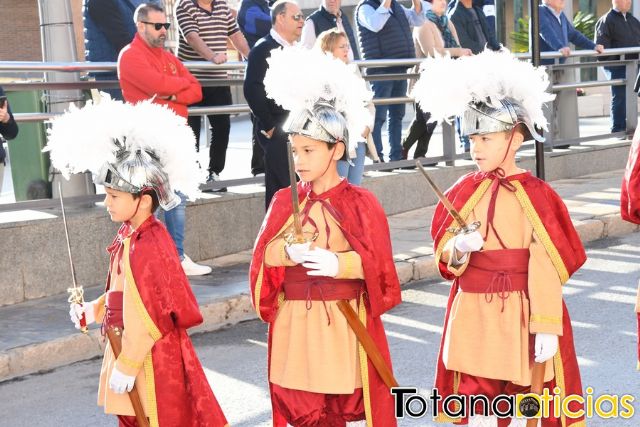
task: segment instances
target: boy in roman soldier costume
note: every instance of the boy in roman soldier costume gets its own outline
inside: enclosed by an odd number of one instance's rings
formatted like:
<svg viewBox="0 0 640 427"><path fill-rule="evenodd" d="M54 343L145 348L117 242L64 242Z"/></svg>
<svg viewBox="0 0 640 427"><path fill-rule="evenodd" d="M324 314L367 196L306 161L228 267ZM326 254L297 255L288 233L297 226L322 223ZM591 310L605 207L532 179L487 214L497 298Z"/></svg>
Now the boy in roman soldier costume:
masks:
<svg viewBox="0 0 640 427"><path fill-rule="evenodd" d="M453 281L446 312L436 374L435 386L443 397L454 394L464 396L485 395L490 401L501 394L514 395L531 391L533 363L544 363L544 386L552 397L557 386L560 398L582 393L569 316L562 297L562 286L585 261L586 255L563 202L550 186L516 165L515 154L525 140L544 141L533 124L546 128L541 106L553 97L545 92L548 83L545 72L515 58L508 52L485 52L479 55L462 59L438 58L427 60L424 65L429 81L452 81L457 86L444 88L424 82L417 85L414 94L424 111L436 111L435 118L444 119L456 115L462 116L462 133L471 139L471 157L480 170L461 177L445 194L468 225L479 221L464 233L453 229L458 226L441 203L436 208L431 227L436 261L443 277ZM499 418L494 413L454 418L443 413L441 400L438 421L484 426L525 426L525 418ZM584 418L554 417L552 403L550 416L540 421L542 426L584 425ZM582 407L574 402L568 407L574 411Z"/></svg>
<svg viewBox="0 0 640 427"><path fill-rule="evenodd" d="M294 243L292 192L290 187L275 194L256 241L250 272L251 289L254 306L260 318L269 323L268 366L274 426L332 426L361 425L386 427L396 425L392 396L338 306L339 301L347 301L373 339L388 369L391 364L385 332L379 316L401 302L399 284L393 260L386 216L377 199L369 191L350 184L337 174L337 161L346 158L350 136L360 132L367 113L366 102L372 95L344 64L319 52L289 48L272 53L265 81L267 93L291 113L284 127L291 140L296 171L301 181L295 186L299 195L303 242Z"/></svg>
<svg viewBox="0 0 640 427"><path fill-rule="evenodd" d="M624 220L640 225L640 127L638 127L633 137L632 144L629 152L628 161L622 183L621 192L621 215ZM640 370L640 285L639 285L635 310L637 315L638 333L638 350L637 369Z"/></svg>
<svg viewBox="0 0 640 427"><path fill-rule="evenodd" d="M53 121L47 148L51 153L52 164L66 174L89 170L95 174L95 183L106 187L105 205L112 220L123 224L109 249L110 261L105 293L94 301L71 305L70 315L77 328L93 322L102 323L102 332L108 336L99 382L98 403L106 413L117 415L120 427L145 425L156 426L226 426L227 422L214 396L186 330L202 322L202 315L180 263L174 244L166 229L152 214L158 206L168 210L178 205L181 200L173 191L179 191L193 198L197 193L199 176L192 174L195 167L194 135L183 120L165 107L146 101L133 106L105 98L98 104L90 104L79 110L75 109ZM134 394L141 403L136 406Z"/></svg>

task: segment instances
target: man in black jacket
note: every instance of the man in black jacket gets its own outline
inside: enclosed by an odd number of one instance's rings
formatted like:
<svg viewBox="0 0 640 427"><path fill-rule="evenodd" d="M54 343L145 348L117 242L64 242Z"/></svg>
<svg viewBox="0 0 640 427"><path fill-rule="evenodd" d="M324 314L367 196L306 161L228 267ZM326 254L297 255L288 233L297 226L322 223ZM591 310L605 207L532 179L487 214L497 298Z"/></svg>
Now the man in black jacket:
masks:
<svg viewBox="0 0 640 427"><path fill-rule="evenodd" d="M485 49L485 45L492 50L499 50L500 46L496 39L493 32L489 30L486 17L483 12L482 8L474 6L472 0L458 0L454 7L448 12L448 16L454 25L457 33L461 47L471 49L474 55L479 53Z"/></svg>
<svg viewBox="0 0 640 427"><path fill-rule="evenodd" d="M268 67L267 60L270 56L273 49L294 45L300 36L304 22L304 18L297 3L292 0L278 0L271 9L271 16L272 28L269 34L258 41L249 54L244 83L244 95L256 119L256 125L258 140L264 150L265 186L265 203L267 209L275 192L290 185L288 170L287 149L287 136L281 128L289 113L267 97L263 81Z"/></svg>
<svg viewBox="0 0 640 427"><path fill-rule="evenodd" d="M630 13L631 0L612 0L612 8L598 20L595 29L596 44L601 44L606 48L640 47L640 22ZM611 86L612 99L611 104L611 132L626 131L626 97L625 93L626 87L622 86ZM608 67L604 66L604 70L608 79L622 79L626 77L625 66L618 66ZM606 56L598 58L600 60L619 60L620 56ZM626 59L638 59L637 55L626 55Z"/></svg>

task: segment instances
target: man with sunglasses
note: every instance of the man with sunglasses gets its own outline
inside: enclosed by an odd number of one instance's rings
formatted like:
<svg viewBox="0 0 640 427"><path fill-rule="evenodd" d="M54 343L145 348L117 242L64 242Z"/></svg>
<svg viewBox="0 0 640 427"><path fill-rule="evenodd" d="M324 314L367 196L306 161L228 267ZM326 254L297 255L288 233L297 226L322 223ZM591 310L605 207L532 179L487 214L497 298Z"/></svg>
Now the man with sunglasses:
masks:
<svg viewBox="0 0 640 427"><path fill-rule="evenodd" d="M202 97L201 87L198 81L183 65L179 59L164 49L168 29L170 24L166 22L166 16L162 7L152 2L138 7L134 15L137 31L132 42L121 51L118 61L118 74L125 101L134 103L154 97L154 102L166 105L179 115L187 118L187 105L200 101Z"/></svg>
<svg viewBox="0 0 640 427"><path fill-rule="evenodd" d="M267 209L275 192L290 185L288 169L287 145L288 135L282 131L282 126L287 118L288 112L267 97L263 81L268 67L267 60L271 55L271 50L295 45L300 37L304 23L304 17L297 3L292 0L279 0L271 7L271 16L272 28L269 34L259 40L249 54L244 83L244 95L255 118L258 140L264 151L265 187L265 203Z"/></svg>
<svg viewBox="0 0 640 427"><path fill-rule="evenodd" d="M198 81L184 66L180 60L164 48L169 25L163 8L154 2L138 6L134 15L137 31L132 42L121 51L118 61L118 74L125 102L135 103L150 99L171 109L186 120L188 115L187 106L199 102L202 98L201 86ZM191 276L208 274L212 271L211 267L194 263L184 252L183 245L184 237L186 199L183 198L182 204L165 213L165 222L168 230L174 241L186 275Z"/></svg>

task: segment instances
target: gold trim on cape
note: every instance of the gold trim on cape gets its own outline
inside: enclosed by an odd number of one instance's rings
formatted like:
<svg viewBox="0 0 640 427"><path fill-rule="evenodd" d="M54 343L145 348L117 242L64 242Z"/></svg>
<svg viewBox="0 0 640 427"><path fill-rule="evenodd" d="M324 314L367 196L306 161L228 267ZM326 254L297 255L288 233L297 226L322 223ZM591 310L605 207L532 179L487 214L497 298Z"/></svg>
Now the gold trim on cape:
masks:
<svg viewBox="0 0 640 427"><path fill-rule="evenodd" d="M569 273L557 249L553 243L547 231L525 190L520 182L516 180L510 182L516 187L516 192L515 194L523 209L526 215L533 227L535 233L543 245L556 269L562 284L566 283L569 278Z"/></svg>
<svg viewBox="0 0 640 427"><path fill-rule="evenodd" d="M368 367L368 357L364 348L358 340L358 348L363 390L363 397L367 427L373 427L372 410L370 396L369 376ZM364 302L364 292L360 297L358 309L359 321L367 328L366 308Z"/></svg>
<svg viewBox="0 0 640 427"><path fill-rule="evenodd" d="M466 220L466 219L488 189L490 187L492 180L487 178L481 182L481 183L459 212L461 217ZM435 258L436 264L438 266L445 244L455 235L447 230L438 243L435 253ZM447 228L455 227L458 223L453 218Z"/></svg>
<svg viewBox="0 0 640 427"><path fill-rule="evenodd" d="M159 330L148 313L139 294L131 269L129 256L130 246L130 238L125 238L124 244L125 289L131 293L136 309L143 320L145 327L155 342L158 341L162 336ZM159 424L155 386L154 370L151 350L145 357L143 365L145 373L145 377L147 396L147 415L149 419L151 427L159 427Z"/></svg>
<svg viewBox="0 0 640 427"><path fill-rule="evenodd" d="M256 281L256 285L254 291L255 310L259 319L264 320L261 315L260 310L260 295L262 284L264 272L264 252L262 260L263 259ZM285 223L281 228L275 235L265 246L265 251L267 246L281 235L293 222L293 214L291 214ZM308 199L307 195L300 205L301 210L303 209Z"/></svg>

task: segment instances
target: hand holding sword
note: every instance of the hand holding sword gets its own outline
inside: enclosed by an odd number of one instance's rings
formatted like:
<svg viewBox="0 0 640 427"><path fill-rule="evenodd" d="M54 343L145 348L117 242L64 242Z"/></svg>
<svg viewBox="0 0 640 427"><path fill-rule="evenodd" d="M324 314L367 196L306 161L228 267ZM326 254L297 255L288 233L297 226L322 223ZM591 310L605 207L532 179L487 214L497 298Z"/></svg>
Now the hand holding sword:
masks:
<svg viewBox="0 0 640 427"><path fill-rule="evenodd" d="M292 228L284 233L284 239L288 247L295 244L305 244L314 241L318 237L317 233L309 237L305 237L302 227L300 216L299 196L298 193L294 159L293 158L293 150L291 141L287 142L289 176L291 185L291 193L293 213L293 221Z"/></svg>
<svg viewBox="0 0 640 427"><path fill-rule="evenodd" d="M439 200L450 215L457 223L460 227L452 227L446 230L456 235L463 234L469 234L475 232L481 225L480 221L476 221L471 224L467 224L466 222L459 213L450 201L438 187L432 179L419 161L416 161L416 165L423 175Z"/></svg>

